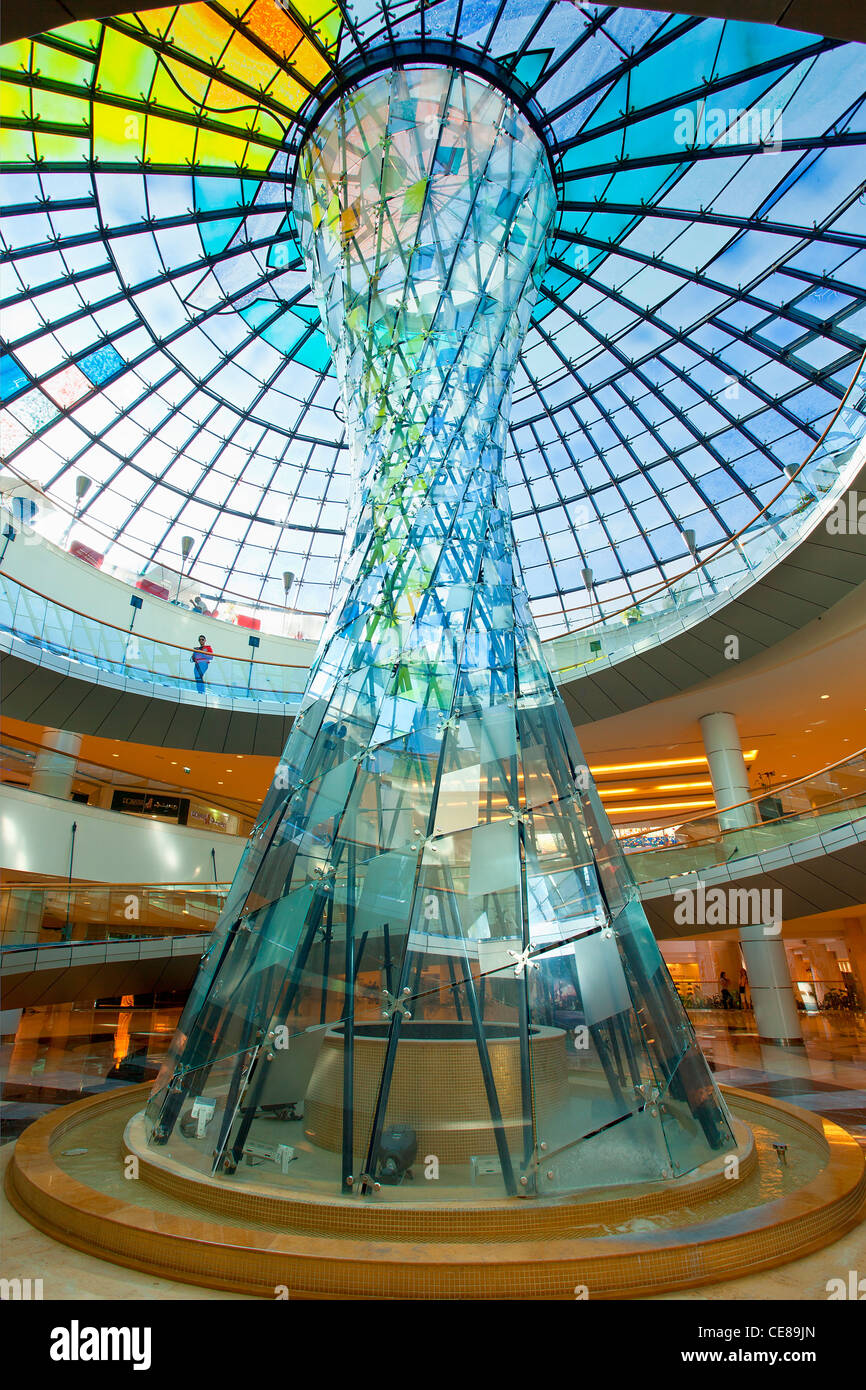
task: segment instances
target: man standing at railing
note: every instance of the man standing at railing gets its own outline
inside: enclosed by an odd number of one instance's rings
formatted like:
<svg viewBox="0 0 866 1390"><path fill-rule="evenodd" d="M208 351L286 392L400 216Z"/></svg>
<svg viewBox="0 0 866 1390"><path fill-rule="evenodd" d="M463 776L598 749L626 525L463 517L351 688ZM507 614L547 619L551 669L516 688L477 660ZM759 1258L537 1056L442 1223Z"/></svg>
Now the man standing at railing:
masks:
<svg viewBox="0 0 866 1390"><path fill-rule="evenodd" d="M213 658L213 648L207 644L205 635L199 635L199 647L193 650L190 658L193 665L197 691L202 694L205 690L204 674Z"/></svg>

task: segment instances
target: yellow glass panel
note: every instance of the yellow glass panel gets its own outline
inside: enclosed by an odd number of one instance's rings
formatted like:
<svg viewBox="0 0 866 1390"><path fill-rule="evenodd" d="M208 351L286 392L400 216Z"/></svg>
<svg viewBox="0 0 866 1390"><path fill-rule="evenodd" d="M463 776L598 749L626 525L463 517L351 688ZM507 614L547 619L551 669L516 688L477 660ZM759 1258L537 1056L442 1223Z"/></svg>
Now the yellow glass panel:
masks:
<svg viewBox="0 0 866 1390"><path fill-rule="evenodd" d="M263 173L268 169L275 155L273 148L261 146L250 142L246 148L243 165L246 170L258 173Z"/></svg>
<svg viewBox="0 0 866 1390"><path fill-rule="evenodd" d="M7 82L0 84L0 113L3 119L14 119L29 118L31 114L31 95L28 87Z"/></svg>
<svg viewBox="0 0 866 1390"><path fill-rule="evenodd" d="M259 110L254 122L253 127L255 134L263 136L268 139L281 141L285 138L286 130L272 114L264 110Z"/></svg>
<svg viewBox="0 0 866 1390"><path fill-rule="evenodd" d="M135 113L130 113L122 108L94 102L93 107L93 136L94 152L99 158L112 161L123 160L134 161L142 158L142 142L144 127L144 118Z"/></svg>
<svg viewBox="0 0 866 1390"><path fill-rule="evenodd" d="M195 164L233 167L244 163L247 149L247 140L200 128L197 133L195 148Z"/></svg>
<svg viewBox="0 0 866 1390"><path fill-rule="evenodd" d="M90 159L90 138L86 137L80 139L66 135L55 135L38 132L34 134L34 147L36 156L50 162L77 163Z"/></svg>
<svg viewBox="0 0 866 1390"><path fill-rule="evenodd" d="M1 128L0 133L0 159L7 164L19 163L33 159L33 140L30 132Z"/></svg>
<svg viewBox="0 0 866 1390"><path fill-rule="evenodd" d="M95 19L70 23L59 28L59 32L65 41L75 44L83 48L94 49L98 48L102 29L101 23Z"/></svg>
<svg viewBox="0 0 866 1390"><path fill-rule="evenodd" d="M313 85L318 85L330 71L330 67L309 41L305 40L294 56L293 65L300 75Z"/></svg>
<svg viewBox="0 0 866 1390"><path fill-rule="evenodd" d="M32 93L33 105L33 114L45 121L71 126L80 125L89 129L90 123L90 102L86 99L34 89Z"/></svg>
<svg viewBox="0 0 866 1390"><path fill-rule="evenodd" d="M31 52L33 46L29 39L23 39L5 44L0 48L0 66L6 69L14 70L18 69L29 70L31 65Z"/></svg>
<svg viewBox="0 0 866 1390"><path fill-rule="evenodd" d="M97 74L97 80L103 91L107 91L132 95L137 98L148 95L157 61L157 54L146 45L118 31L106 27Z"/></svg>
<svg viewBox="0 0 866 1390"><path fill-rule="evenodd" d="M165 164L183 163L192 160L195 148L196 127L161 117L151 115L147 118L145 142L145 157L156 163Z"/></svg>
<svg viewBox="0 0 866 1390"><path fill-rule="evenodd" d="M156 73L151 90L151 98L159 106L166 109L174 109L190 113L196 112L207 91L208 79L201 74L178 63L168 60L169 71L161 64ZM173 80L172 73L177 80Z"/></svg>
<svg viewBox="0 0 866 1390"><path fill-rule="evenodd" d="M34 47L34 67L39 69L43 76L54 80L89 85L94 71L94 64L91 60L56 50L37 42Z"/></svg>
<svg viewBox="0 0 866 1390"><path fill-rule="evenodd" d="M281 72L268 89L268 95L277 104L288 112L294 114L308 97L308 93L304 87L287 73Z"/></svg>
<svg viewBox="0 0 866 1390"><path fill-rule="evenodd" d="M235 78L254 88L266 88L273 79L278 69L274 61L259 50L248 40L235 32L224 59L226 74L229 78Z"/></svg>

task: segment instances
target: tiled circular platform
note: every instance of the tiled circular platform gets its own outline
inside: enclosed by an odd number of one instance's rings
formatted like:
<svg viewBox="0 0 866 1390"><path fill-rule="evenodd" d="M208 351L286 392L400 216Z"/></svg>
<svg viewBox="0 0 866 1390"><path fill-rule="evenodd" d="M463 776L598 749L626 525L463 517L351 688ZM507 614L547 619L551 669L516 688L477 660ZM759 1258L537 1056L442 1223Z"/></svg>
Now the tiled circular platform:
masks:
<svg viewBox="0 0 866 1390"><path fill-rule="evenodd" d="M727 1181L717 1172L648 1188L624 1198L594 1192L581 1199L504 1202L459 1208L459 1225L447 1204L359 1204L352 1200L284 1201L261 1189L181 1180L164 1164L139 1163L137 1181L123 1139L127 1124L142 1107L147 1088L136 1087L64 1108L35 1123L21 1136L7 1174L7 1189L14 1206L42 1231L81 1250L164 1277L272 1299L281 1287L292 1297L573 1299L585 1289L590 1298L640 1297L756 1272L821 1248L851 1229L864 1215L866 1188L863 1157L855 1141L838 1127L790 1106L738 1091L726 1092L744 1143L740 1182ZM783 1166L772 1148L773 1139L788 1144L788 1166ZM755 1133L757 1164L748 1158L745 1125Z"/></svg>

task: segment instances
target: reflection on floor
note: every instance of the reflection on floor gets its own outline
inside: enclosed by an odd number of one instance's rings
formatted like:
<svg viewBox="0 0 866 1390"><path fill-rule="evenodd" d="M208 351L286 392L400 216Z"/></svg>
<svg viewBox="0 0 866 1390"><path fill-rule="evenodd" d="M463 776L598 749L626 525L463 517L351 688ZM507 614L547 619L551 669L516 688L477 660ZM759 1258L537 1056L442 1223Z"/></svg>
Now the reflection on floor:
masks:
<svg viewBox="0 0 866 1390"><path fill-rule="evenodd" d="M866 1018L861 1014L836 1011L801 1018L805 1050L759 1045L751 1014L719 1010L698 1012L692 1016L698 1040L720 1083L735 1086L779 1099L821 1115L848 1130L866 1147Z"/></svg>
<svg viewBox="0 0 866 1390"><path fill-rule="evenodd" d="M4 1034L0 1048L0 1127L7 1146L0 1159L0 1171L8 1160L12 1140L45 1111L80 1098L153 1077L172 1037L181 1010L175 1005L120 1007L116 1004L100 1006L69 1005L27 1010L18 1020L4 1014L3 1023L17 1023L15 1034ZM699 1041L720 1082L784 1100L827 1117L848 1130L866 1147L866 1017L836 1012L803 1019L805 1049L782 1049L759 1045L750 1014L707 1010L692 1016ZM51 1298L223 1298L227 1295L151 1277L102 1262L57 1244L28 1225L5 1205L6 1261L51 1271ZM861 1226L833 1246L778 1270L662 1297L703 1299L824 1299L827 1279L862 1265L866 1255L866 1227Z"/></svg>
<svg viewBox="0 0 866 1390"><path fill-rule="evenodd" d="M132 1007L68 1004L22 1010L14 1033L4 1033L0 1047L0 1136L4 1143L14 1139L32 1122L59 1105L154 1077L173 1036L180 1014L180 1006Z"/></svg>
<svg viewBox="0 0 866 1390"><path fill-rule="evenodd" d="M55 1106L155 1076L175 1030L181 1009L176 1004L129 1007L71 1004L23 1010L15 1034L4 1034L0 1048L0 1133L4 1142L16 1138L28 1124ZM720 1082L784 1100L825 1116L854 1134L866 1147L866 1016L835 1011L802 1019L805 1050L759 1045L750 1013L718 1010L696 1012L692 1018L700 1044Z"/></svg>

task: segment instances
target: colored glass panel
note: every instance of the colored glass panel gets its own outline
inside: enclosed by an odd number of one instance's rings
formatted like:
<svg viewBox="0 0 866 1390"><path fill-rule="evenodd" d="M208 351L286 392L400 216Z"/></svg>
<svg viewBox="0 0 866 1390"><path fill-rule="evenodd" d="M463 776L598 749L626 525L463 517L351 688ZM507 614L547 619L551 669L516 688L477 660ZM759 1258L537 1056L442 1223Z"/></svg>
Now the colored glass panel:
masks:
<svg viewBox="0 0 866 1390"><path fill-rule="evenodd" d="M505 474L505 440L513 371L544 271L556 200L545 149L508 99L478 79L451 70L411 67L370 79L331 106L301 151L293 210L341 392L354 475L341 588L314 660L295 725L147 1111L151 1145L171 1143L173 1161L227 1178L274 1142L294 1155L270 1186L366 1198L410 1176L419 1155L436 1155L437 1181L412 1188L415 1200L473 1200L482 1174L488 1197L543 1195L668 1178L691 1171L733 1142L729 1118L660 956L547 665L516 567ZM438 165L435 156L446 128L466 158ZM193 1121L207 1109L212 1133L193 1138Z"/></svg>
<svg viewBox="0 0 866 1390"><path fill-rule="evenodd" d="M205 588L283 606L286 563L299 576L293 599L311 623L321 623L332 602L347 511L349 458L330 353L320 333L297 339L288 365L250 325L244 309L257 300L310 308L309 277L279 238L302 124L327 82L383 45L446 40L484 54L526 83L564 183L551 256L515 370L506 468L519 560L542 637L603 619L617 629L672 575L692 566L687 533L705 558L768 504L816 443L850 383L864 345L862 59L859 47L771 26L518 0L426 5L387 10L376 0L342 13L338 5L256 2L227 6L198 3L77 24L3 48L4 172L5 343L37 381L122 333L127 373L86 422L83 447L71 458L59 435L16 431L7 466L62 499L79 471L93 479L81 520L95 549L137 572L156 562L177 567L188 497L198 507L192 571ZM122 474L131 447L136 475L164 489L161 512L133 498ZM464 157L448 126L435 167ZM249 174L241 213L229 174ZM178 412L190 421L185 444L172 421ZM227 370L245 387L224 395ZM408 189L408 218L424 194Z"/></svg>

